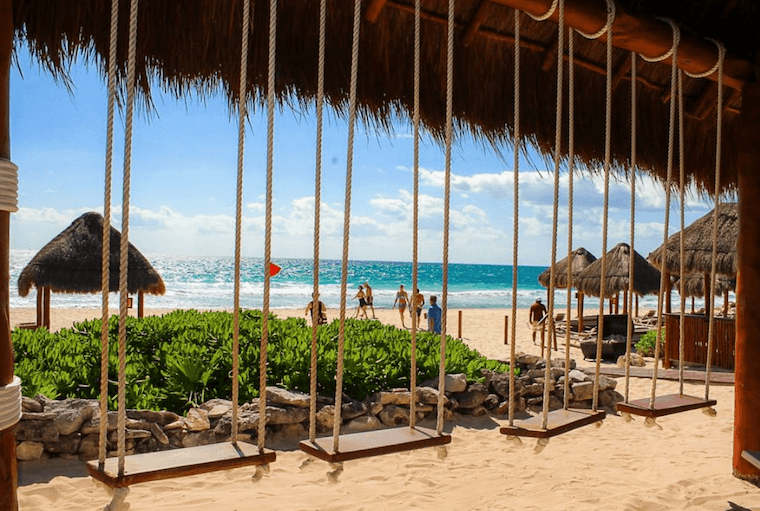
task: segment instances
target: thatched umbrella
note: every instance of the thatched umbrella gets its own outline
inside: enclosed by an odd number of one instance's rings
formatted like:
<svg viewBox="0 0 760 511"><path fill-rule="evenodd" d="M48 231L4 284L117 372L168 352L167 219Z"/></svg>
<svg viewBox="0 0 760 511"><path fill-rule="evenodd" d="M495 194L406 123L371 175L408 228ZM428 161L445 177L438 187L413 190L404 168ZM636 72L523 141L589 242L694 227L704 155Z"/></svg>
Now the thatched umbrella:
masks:
<svg viewBox="0 0 760 511"><path fill-rule="evenodd" d="M601 299L617 297L620 292L628 290L629 282L630 246L625 243L620 243L606 254L605 261L605 288L601 291L601 259L597 259L578 274L572 283L579 291L592 296L597 296ZM634 293L639 296L658 292L660 285L660 272L638 253L634 251Z"/></svg>
<svg viewBox="0 0 760 511"><path fill-rule="evenodd" d="M595 256L582 247L572 251L571 268L572 276L574 277L590 264L596 260ZM567 270L568 266L568 258L566 257L554 264L554 287L559 289L568 288ZM548 268L538 276L539 283L546 288L550 288L551 274L551 268ZM578 301L579 330L583 330L583 294L579 292Z"/></svg>
<svg viewBox="0 0 760 511"><path fill-rule="evenodd" d="M49 291L60 293L101 293L101 264L103 218L99 213L91 212L82 215L40 250L22 271L18 279L18 291L20 296L26 296L32 286L37 287L38 291L45 289L46 294L43 318L45 325L49 327ZM163 280L144 256L130 243L128 253L128 277L127 288L129 293L138 293L139 301L138 310L141 316L142 294L163 295L166 289ZM109 291L118 292L119 276L120 246L121 234L114 228L110 227L110 270ZM38 319L40 314L40 295L38 295Z"/></svg>
<svg viewBox="0 0 760 511"><path fill-rule="evenodd" d="M694 313L694 297L705 297L705 280L701 274L687 274L684 278L684 297L691 297L691 312ZM717 275L713 287L713 292L717 295L724 295L724 315L727 311L728 307L728 292L736 290L736 279L723 275ZM681 278L676 278L673 285L677 292L681 293Z"/></svg>

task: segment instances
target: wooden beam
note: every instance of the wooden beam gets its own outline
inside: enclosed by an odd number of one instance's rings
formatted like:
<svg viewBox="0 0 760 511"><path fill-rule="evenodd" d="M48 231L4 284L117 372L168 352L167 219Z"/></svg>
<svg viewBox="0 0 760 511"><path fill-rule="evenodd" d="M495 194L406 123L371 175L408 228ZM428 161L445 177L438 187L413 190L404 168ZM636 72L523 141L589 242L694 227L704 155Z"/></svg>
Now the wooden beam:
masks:
<svg viewBox="0 0 760 511"><path fill-rule="evenodd" d="M715 107L717 98L717 91L718 85L714 82L707 82L703 88L697 100L691 110L690 114L697 119L704 120L710 111Z"/></svg>
<svg viewBox="0 0 760 511"><path fill-rule="evenodd" d="M557 61L558 45L559 41L556 33L553 33L551 41L544 51L543 62L542 60L541 69L546 72L550 70Z"/></svg>
<svg viewBox="0 0 760 511"><path fill-rule="evenodd" d="M368 22L372 23L376 22L379 17L380 13L384 7L388 0L372 0L365 13L365 18Z"/></svg>
<svg viewBox="0 0 760 511"><path fill-rule="evenodd" d="M617 5L616 17L612 28L613 46L652 58L657 57L667 52L672 47L672 30L667 23L648 17L631 15ZM714 44L682 32L678 52L678 64L680 68L693 74L702 73L712 68L717 60L717 49ZM588 33L593 33L599 30L605 25L607 17L605 3L599 0L576 0L565 4L565 26ZM753 74L753 66L749 61L727 54L724 60L724 82L727 87L741 90ZM552 0L492 0L496 3L524 11L537 16L546 13L552 4ZM559 14L555 12L550 19L556 22ZM717 80L714 72L708 79ZM670 59L664 59L663 64L670 64ZM606 34L598 39L606 42Z"/></svg>
<svg viewBox="0 0 760 511"><path fill-rule="evenodd" d="M462 39L462 45L465 47L469 47L472 43L478 31L488 12L488 8L491 4L490 0L482 0L466 29Z"/></svg>
<svg viewBox="0 0 760 511"><path fill-rule="evenodd" d="M632 58L629 52L623 62L620 66L615 72L613 76L611 86L613 91L615 91L617 87L622 80L630 71L632 67Z"/></svg>

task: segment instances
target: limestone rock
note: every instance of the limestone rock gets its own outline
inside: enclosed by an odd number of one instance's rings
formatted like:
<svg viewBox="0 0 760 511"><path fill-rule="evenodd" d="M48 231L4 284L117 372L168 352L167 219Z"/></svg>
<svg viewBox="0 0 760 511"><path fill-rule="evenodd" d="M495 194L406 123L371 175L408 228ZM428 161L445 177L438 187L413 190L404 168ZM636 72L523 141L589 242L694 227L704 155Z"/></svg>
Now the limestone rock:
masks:
<svg viewBox="0 0 760 511"><path fill-rule="evenodd" d="M372 415L376 415L381 412L384 405L383 404L379 402L373 401L370 406L369 411Z"/></svg>
<svg viewBox="0 0 760 511"><path fill-rule="evenodd" d="M216 442L216 437L213 430L204 430L206 431L194 432L189 432L182 440L182 447L192 447L212 444Z"/></svg>
<svg viewBox="0 0 760 511"><path fill-rule="evenodd" d="M483 405L482 404L488 396L488 390L483 383L476 382L470 384L464 392L457 393L456 398L459 404L459 408L470 409Z"/></svg>
<svg viewBox="0 0 760 511"><path fill-rule="evenodd" d="M182 420L177 420L175 421L170 423L164 426L164 430L166 431L173 430L182 430L184 427L184 421Z"/></svg>
<svg viewBox="0 0 760 511"><path fill-rule="evenodd" d="M97 458L99 453L99 434L88 434L82 436L79 448L79 457L83 460L89 460Z"/></svg>
<svg viewBox="0 0 760 511"><path fill-rule="evenodd" d="M484 399L483 406L487 409L492 409L497 408L500 402L499 396L495 394L489 394L485 400Z"/></svg>
<svg viewBox="0 0 760 511"><path fill-rule="evenodd" d="M214 420L219 418L231 410L231 407L223 404L219 404L208 410L208 416L210 420Z"/></svg>
<svg viewBox="0 0 760 511"><path fill-rule="evenodd" d="M488 415L488 411L484 406L480 405L477 406L466 410L469 415L474 416L483 416Z"/></svg>
<svg viewBox="0 0 760 511"><path fill-rule="evenodd" d="M416 392L416 398L419 403L434 405L438 405L439 394L438 390L434 388L425 386L426 387L417 387ZM448 404L449 400L444 394L443 401L444 405Z"/></svg>
<svg viewBox="0 0 760 511"><path fill-rule="evenodd" d="M54 421L58 414L53 411L37 412L27 412L22 409L22 413L21 418L22 421L30 420L49 421Z"/></svg>
<svg viewBox="0 0 760 511"><path fill-rule="evenodd" d="M383 391L376 394L374 401L376 401L383 405L393 404L396 405L408 405L411 399L410 392L404 389L395 389L389 392Z"/></svg>
<svg viewBox="0 0 760 511"><path fill-rule="evenodd" d="M279 425L280 424L290 424L302 422L308 419L310 410L302 408L283 408L271 406L266 406L266 418L267 424Z"/></svg>
<svg viewBox="0 0 760 511"><path fill-rule="evenodd" d="M508 415L509 411L509 400L505 400L495 409L493 413L497 415ZM524 397L515 397L515 412L524 412L527 408L526 401Z"/></svg>
<svg viewBox="0 0 760 511"><path fill-rule="evenodd" d="M371 415L363 415L352 420L345 425L346 430L352 432L368 431L371 430L379 429L382 425L379 419ZM394 406L393 404L388 406Z"/></svg>
<svg viewBox="0 0 760 511"><path fill-rule="evenodd" d="M22 411L27 412L39 413L44 411L43 405L38 401L34 399L24 396L22 396ZM37 459L36 457L31 459Z"/></svg>
<svg viewBox="0 0 760 511"><path fill-rule="evenodd" d="M630 366L635 367L645 367L646 365L645 359L638 353L630 353ZM617 361L617 366L621 368L625 368L625 355L621 355Z"/></svg>
<svg viewBox="0 0 760 511"><path fill-rule="evenodd" d="M84 423L92 418L95 412L97 405L97 401L86 400L82 399L66 399L61 401L55 401L46 405L46 410L56 412L56 417L53 422L61 435L69 435L77 432Z"/></svg>
<svg viewBox="0 0 760 511"><path fill-rule="evenodd" d="M599 381L599 391L613 390L617 387L617 380L600 374Z"/></svg>
<svg viewBox="0 0 760 511"><path fill-rule="evenodd" d="M44 451L44 445L42 442L28 441L23 441L16 446L16 456L18 460L22 461L35 460L41 458Z"/></svg>
<svg viewBox="0 0 760 511"><path fill-rule="evenodd" d="M58 430L55 426L52 421L47 421L28 420L24 421L19 421L15 435L16 441L56 442L58 441L60 435Z"/></svg>
<svg viewBox="0 0 760 511"><path fill-rule="evenodd" d="M152 434L156 439L159 442L164 445L169 445L169 440L167 436L161 428L157 423L150 423L149 429Z"/></svg>
<svg viewBox="0 0 760 511"><path fill-rule="evenodd" d="M594 399L593 398L594 383L590 381L585 381L581 382L578 382L572 385L572 391L575 401L582 401Z"/></svg>
<svg viewBox="0 0 760 511"><path fill-rule="evenodd" d="M77 432L67 435L61 435L56 442L45 442L45 448L49 453L66 454L75 454L78 452L81 440L81 435Z"/></svg>
<svg viewBox="0 0 760 511"><path fill-rule="evenodd" d="M386 405L378 417L383 424L387 426L395 426L407 424L409 423L409 410L395 405Z"/></svg>
<svg viewBox="0 0 760 511"><path fill-rule="evenodd" d="M624 400L624 397L619 393L611 389L600 392L599 397L599 402L600 406L614 413L616 410L616 404Z"/></svg>
<svg viewBox="0 0 760 511"><path fill-rule="evenodd" d="M127 429L129 430L125 430L125 440L138 440L150 437L152 432L145 430L137 430L135 429L131 430ZM114 444L118 442L118 431L113 431L108 434L108 440Z"/></svg>
<svg viewBox="0 0 760 511"><path fill-rule="evenodd" d="M303 425L299 423L291 424L284 425L276 431L273 437L275 442L290 442L307 437L307 432Z"/></svg>
<svg viewBox="0 0 760 511"><path fill-rule="evenodd" d="M223 407L227 407L229 411L232 407L232 401L230 400L218 398L213 399L209 400L200 405L199 409L200 408L210 412L213 409L219 406ZM267 389L270 390L270 388Z"/></svg>
<svg viewBox="0 0 760 511"><path fill-rule="evenodd" d="M210 423L207 411L199 408L191 408L188 412L185 421L185 427L188 431L193 432L208 430L210 427Z"/></svg>
<svg viewBox="0 0 760 511"><path fill-rule="evenodd" d="M310 404L310 396L303 392L287 390L279 387L267 387L267 402L271 403L303 408L309 408Z"/></svg>
<svg viewBox="0 0 760 511"><path fill-rule="evenodd" d="M459 373L457 374L446 374L444 377L444 392L463 392L467 387L467 382L466 375ZM420 386L438 389L439 383L439 378L433 378L422 383Z"/></svg>
<svg viewBox="0 0 760 511"><path fill-rule="evenodd" d="M79 431L83 434L99 434L100 428L100 424L99 413L96 413L92 419L83 424ZM115 430L118 426L118 412L114 411L109 411L107 415L107 425L106 427L108 432Z"/></svg>
<svg viewBox="0 0 760 511"><path fill-rule="evenodd" d="M327 405L317 411L316 416L317 430L321 432L327 431L331 431L333 429L335 408L333 405Z"/></svg>
<svg viewBox="0 0 760 511"><path fill-rule="evenodd" d="M528 366L532 366L536 364L542 360L540 356L525 353L521 353L516 355L515 360L517 364Z"/></svg>
<svg viewBox="0 0 760 511"><path fill-rule="evenodd" d="M540 396L542 396L544 391L544 386L540 383L534 383L524 387L523 396L526 398L530 398Z"/></svg>
<svg viewBox="0 0 760 511"><path fill-rule="evenodd" d="M342 404L341 409L341 416L343 420L350 420L357 417L365 414L369 411L369 407L367 403L358 401L351 401Z"/></svg>

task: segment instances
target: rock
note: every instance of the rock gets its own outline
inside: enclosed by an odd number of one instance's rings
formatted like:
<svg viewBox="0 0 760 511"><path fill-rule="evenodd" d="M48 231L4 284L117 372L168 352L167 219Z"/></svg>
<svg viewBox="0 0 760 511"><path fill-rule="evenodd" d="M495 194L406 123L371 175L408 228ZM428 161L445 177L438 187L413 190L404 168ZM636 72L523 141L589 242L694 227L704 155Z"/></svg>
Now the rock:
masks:
<svg viewBox="0 0 760 511"><path fill-rule="evenodd" d="M481 416L488 415L488 411L484 406L480 405L477 406L466 410L466 411L469 415L474 416Z"/></svg>
<svg viewBox="0 0 760 511"><path fill-rule="evenodd" d="M15 435L16 441L32 441L49 443L58 441L60 435L58 430L55 426L52 421L46 421L29 420L25 421L19 421Z"/></svg>
<svg viewBox="0 0 760 511"><path fill-rule="evenodd" d="M169 440L167 436L161 428L157 423L151 423L149 429L158 442L164 445L169 445Z"/></svg>
<svg viewBox="0 0 760 511"><path fill-rule="evenodd" d="M50 421L54 421L57 415L54 411L40 412L28 412L22 410L21 420L24 421L29 420Z"/></svg>
<svg viewBox="0 0 760 511"><path fill-rule="evenodd" d="M384 405L382 403L373 401L370 406L369 412L373 415L377 415L382 409Z"/></svg>
<svg viewBox="0 0 760 511"><path fill-rule="evenodd" d="M166 431L173 430L180 430L184 429L184 421L182 420L179 420L172 422L164 426L164 430Z"/></svg>
<svg viewBox="0 0 760 511"><path fill-rule="evenodd" d="M96 413L91 420L83 424L79 431L83 434L99 434L100 428L100 424L99 413ZM118 423L118 412L114 411L109 411L107 417L107 431L109 432L117 429Z"/></svg>
<svg viewBox="0 0 760 511"><path fill-rule="evenodd" d="M600 374L599 383L599 391L613 390L617 387L617 380Z"/></svg>
<svg viewBox="0 0 760 511"><path fill-rule="evenodd" d="M317 411L316 416L317 430L321 432L327 431L331 431L333 429L335 408L333 405L328 405Z"/></svg>
<svg viewBox="0 0 760 511"><path fill-rule="evenodd" d="M509 373L497 373L492 376L491 383L491 389L500 396L507 398L509 397L510 376ZM524 391L524 387L516 377L515 380L515 389L516 395L521 395Z"/></svg>
<svg viewBox="0 0 760 511"><path fill-rule="evenodd" d="M277 387L267 387L267 403L279 404L284 405L302 408L310 408L310 397L308 394L301 392L288 390Z"/></svg>
<svg viewBox="0 0 760 511"><path fill-rule="evenodd" d="M534 355L523 353L519 353L521 354L517 354L515 359L516 363L521 365L530 366L537 364L538 362L542 360L541 357Z"/></svg>
<svg viewBox="0 0 760 511"><path fill-rule="evenodd" d="M488 390L483 383L474 382L468 386L465 392L461 392L457 394L456 398L459 404L459 408L468 409L474 408L482 405L482 404L488 396Z"/></svg>
<svg viewBox="0 0 760 511"><path fill-rule="evenodd" d="M16 446L16 454L17 460L22 461L35 460L41 458L44 451L44 445L42 442L30 441L23 441Z"/></svg>
<svg viewBox="0 0 760 511"><path fill-rule="evenodd" d="M574 397L574 401L582 401L594 399L593 398L594 383L590 381L584 381L582 382L578 382L572 385L572 392Z"/></svg>
<svg viewBox="0 0 760 511"><path fill-rule="evenodd" d="M493 412L497 415L508 415L509 411L509 400L506 400L499 405ZM515 405L515 412L524 412L527 406L525 398L521 397L516 397L514 407Z"/></svg>
<svg viewBox="0 0 760 511"><path fill-rule="evenodd" d="M139 420L127 418L125 424L126 429L149 430L151 425L156 423L143 420Z"/></svg>
<svg viewBox="0 0 760 511"><path fill-rule="evenodd" d="M387 392L386 391L378 392L373 400L383 405L393 404L396 405L409 405L411 398L410 391L403 389L394 389L393 391Z"/></svg>
<svg viewBox="0 0 760 511"><path fill-rule="evenodd" d="M309 418L309 410L302 408L283 408L271 406L266 406L266 418L267 424L277 425L282 424L290 424L303 422Z"/></svg>
<svg viewBox="0 0 760 511"><path fill-rule="evenodd" d="M564 371L565 365L565 361L564 356L563 358L559 358L553 359L551 364L553 368L557 368L562 369L563 373ZM571 371L577 367L575 360L571 358L569 363L569 367Z"/></svg>
<svg viewBox="0 0 760 511"><path fill-rule="evenodd" d="M645 367L646 365L645 359L638 353L630 353L630 366L635 367ZM625 368L625 355L621 355L617 361L617 366L621 368Z"/></svg>
<svg viewBox="0 0 760 511"><path fill-rule="evenodd" d="M45 405L46 411L54 411L57 415L53 422L61 435L69 435L77 432L84 423L92 418L97 408L97 401L80 399L65 399L61 401L55 401Z"/></svg>
<svg viewBox="0 0 760 511"><path fill-rule="evenodd" d="M44 408L42 404L38 401L34 399L24 396L22 396L22 410L25 412L29 412L38 413L43 412ZM36 458L30 458L33 459L38 459Z"/></svg>
<svg viewBox="0 0 760 511"><path fill-rule="evenodd" d="M185 427L188 431L193 432L208 430L210 427L210 422L208 416L208 411L198 408L191 408L188 412L185 421Z"/></svg>
<svg viewBox="0 0 760 511"><path fill-rule="evenodd" d="M238 415L238 429L240 432L254 430L258 429L259 413L249 409L245 410L240 409ZM232 427L232 414L229 412L220 418L214 430L215 434L221 437L228 437L231 435ZM164 430L169 433L169 426L165 426Z"/></svg>
<svg viewBox="0 0 760 511"><path fill-rule="evenodd" d="M214 420L220 418L226 413L231 410L231 407L223 404L219 404L208 410L208 416L210 420Z"/></svg>
<svg viewBox="0 0 760 511"><path fill-rule="evenodd" d="M569 377L572 385L576 382L593 381L593 377L580 370L571 370L569 373Z"/></svg>
<svg viewBox="0 0 760 511"><path fill-rule="evenodd" d="M213 409L218 406L225 407L229 410L232 408L232 401L225 399L215 398L210 400L209 400L200 405L199 409L200 408L210 412Z"/></svg>
<svg viewBox="0 0 760 511"><path fill-rule="evenodd" d="M365 414L369 411L369 407L367 403L358 401L350 401L350 402L342 404L341 409L341 417L344 421L352 419ZM300 420L295 422L301 422Z"/></svg>
<svg viewBox="0 0 760 511"><path fill-rule="evenodd" d="M416 392L416 398L419 403L428 404L437 406L439 397L439 393L437 389L430 387L424 386L426 387L417 387ZM445 406L450 400L444 395L443 400Z"/></svg>
<svg viewBox="0 0 760 511"><path fill-rule="evenodd" d="M307 437L307 432L303 425L299 423L283 425L273 436L273 440L276 442L290 442Z"/></svg>
<svg viewBox="0 0 760 511"><path fill-rule="evenodd" d="M410 413L408 409L393 405L387 405L378 416L379 420L386 426L395 426L407 424L409 423Z"/></svg>
<svg viewBox="0 0 760 511"><path fill-rule="evenodd" d="M208 445L216 443L216 437L213 430L204 430L206 431L194 432L189 432L182 440L182 447L193 447L197 446Z"/></svg>
<svg viewBox="0 0 760 511"><path fill-rule="evenodd" d="M82 436L79 448L79 458L82 460L89 460L97 458L99 453L99 434L88 434Z"/></svg>
<svg viewBox="0 0 760 511"><path fill-rule="evenodd" d="M530 398L540 396L542 396L544 391L544 386L540 383L534 383L524 387L524 390L522 394L525 398Z"/></svg>
<svg viewBox="0 0 760 511"><path fill-rule="evenodd" d="M624 400L624 397L619 393L611 389L600 392L599 397L599 403L601 407L607 409L613 413L615 413L616 409L616 404Z"/></svg>
<svg viewBox="0 0 760 511"><path fill-rule="evenodd" d="M126 414L129 418L137 420L143 420L149 422L154 422L158 423L162 426L181 419L179 415L173 412L167 411L132 410L127 410Z"/></svg>
<svg viewBox="0 0 760 511"><path fill-rule="evenodd" d="M382 425L379 419L371 415L363 415L352 420L345 425L345 430L352 432L366 431L379 429ZM388 406L394 406L393 404Z"/></svg>
<svg viewBox="0 0 760 511"><path fill-rule="evenodd" d="M81 440L81 435L77 432L67 435L61 435L56 442L45 442L45 448L49 453L66 454L74 454L78 453Z"/></svg>
<svg viewBox="0 0 760 511"><path fill-rule="evenodd" d="M463 392L467 387L467 382L466 375L459 373L457 374L446 374L444 378L444 392ZM433 378L420 384L421 387L430 387L438 390L439 382L439 378Z"/></svg>
<svg viewBox="0 0 760 511"><path fill-rule="evenodd" d="M125 430L125 440L138 440L151 437L151 432L147 430L139 430L134 429L130 430ZM118 443L118 431L113 431L108 434L108 440L113 443Z"/></svg>

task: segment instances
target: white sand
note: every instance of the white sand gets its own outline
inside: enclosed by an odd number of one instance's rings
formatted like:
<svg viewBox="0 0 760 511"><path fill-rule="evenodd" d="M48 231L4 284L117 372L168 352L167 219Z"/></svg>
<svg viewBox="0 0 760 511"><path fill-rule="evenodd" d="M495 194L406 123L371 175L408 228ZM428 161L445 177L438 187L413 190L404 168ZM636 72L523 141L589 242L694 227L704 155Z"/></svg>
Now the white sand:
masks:
<svg viewBox="0 0 760 511"><path fill-rule="evenodd" d="M337 484L327 482L328 465L320 460L300 469L307 456L296 449L278 450L270 473L257 483L251 480L253 469L246 468L136 485L127 499L133 510L321 510L416 509L455 510L533 509L548 510L587 509L620 510L728 510L730 501L747 509L760 505L760 489L732 476L733 386L712 386L710 395L718 401L716 418L694 411L657 419L660 428L647 428L640 419L628 424L619 416L608 416L602 427L589 426L554 438L540 454L534 453L535 441L527 439L519 446L508 442L498 429L508 421L502 418L468 418L446 425L454 438L443 461L435 448L347 462ZM86 477L77 476L78 464L48 461L21 464L22 480L19 495L21 510L68 510L101 509L110 500L106 491ZM509 359L509 347L504 344L504 317L509 310L464 310L462 333L467 344L490 358ZM52 310L52 328L69 327L74 320L98 316L97 309ZM524 309L518 320L518 351L538 353L540 348L532 345ZM631 379L630 398L648 397L651 384L648 380ZM400 326L398 311L378 308L377 315L383 321ZM33 320L34 311L12 310L12 324ZM662 394L677 392L677 382L658 382ZM457 311L450 311L449 334L458 335ZM686 393L699 396L705 392L701 385L686 385ZM580 365L592 365L590 361L583 362L579 349L571 348L571 355ZM303 315L303 311L275 311L280 315ZM623 381L619 380L618 390L623 393ZM337 311L328 311L331 320Z"/></svg>

